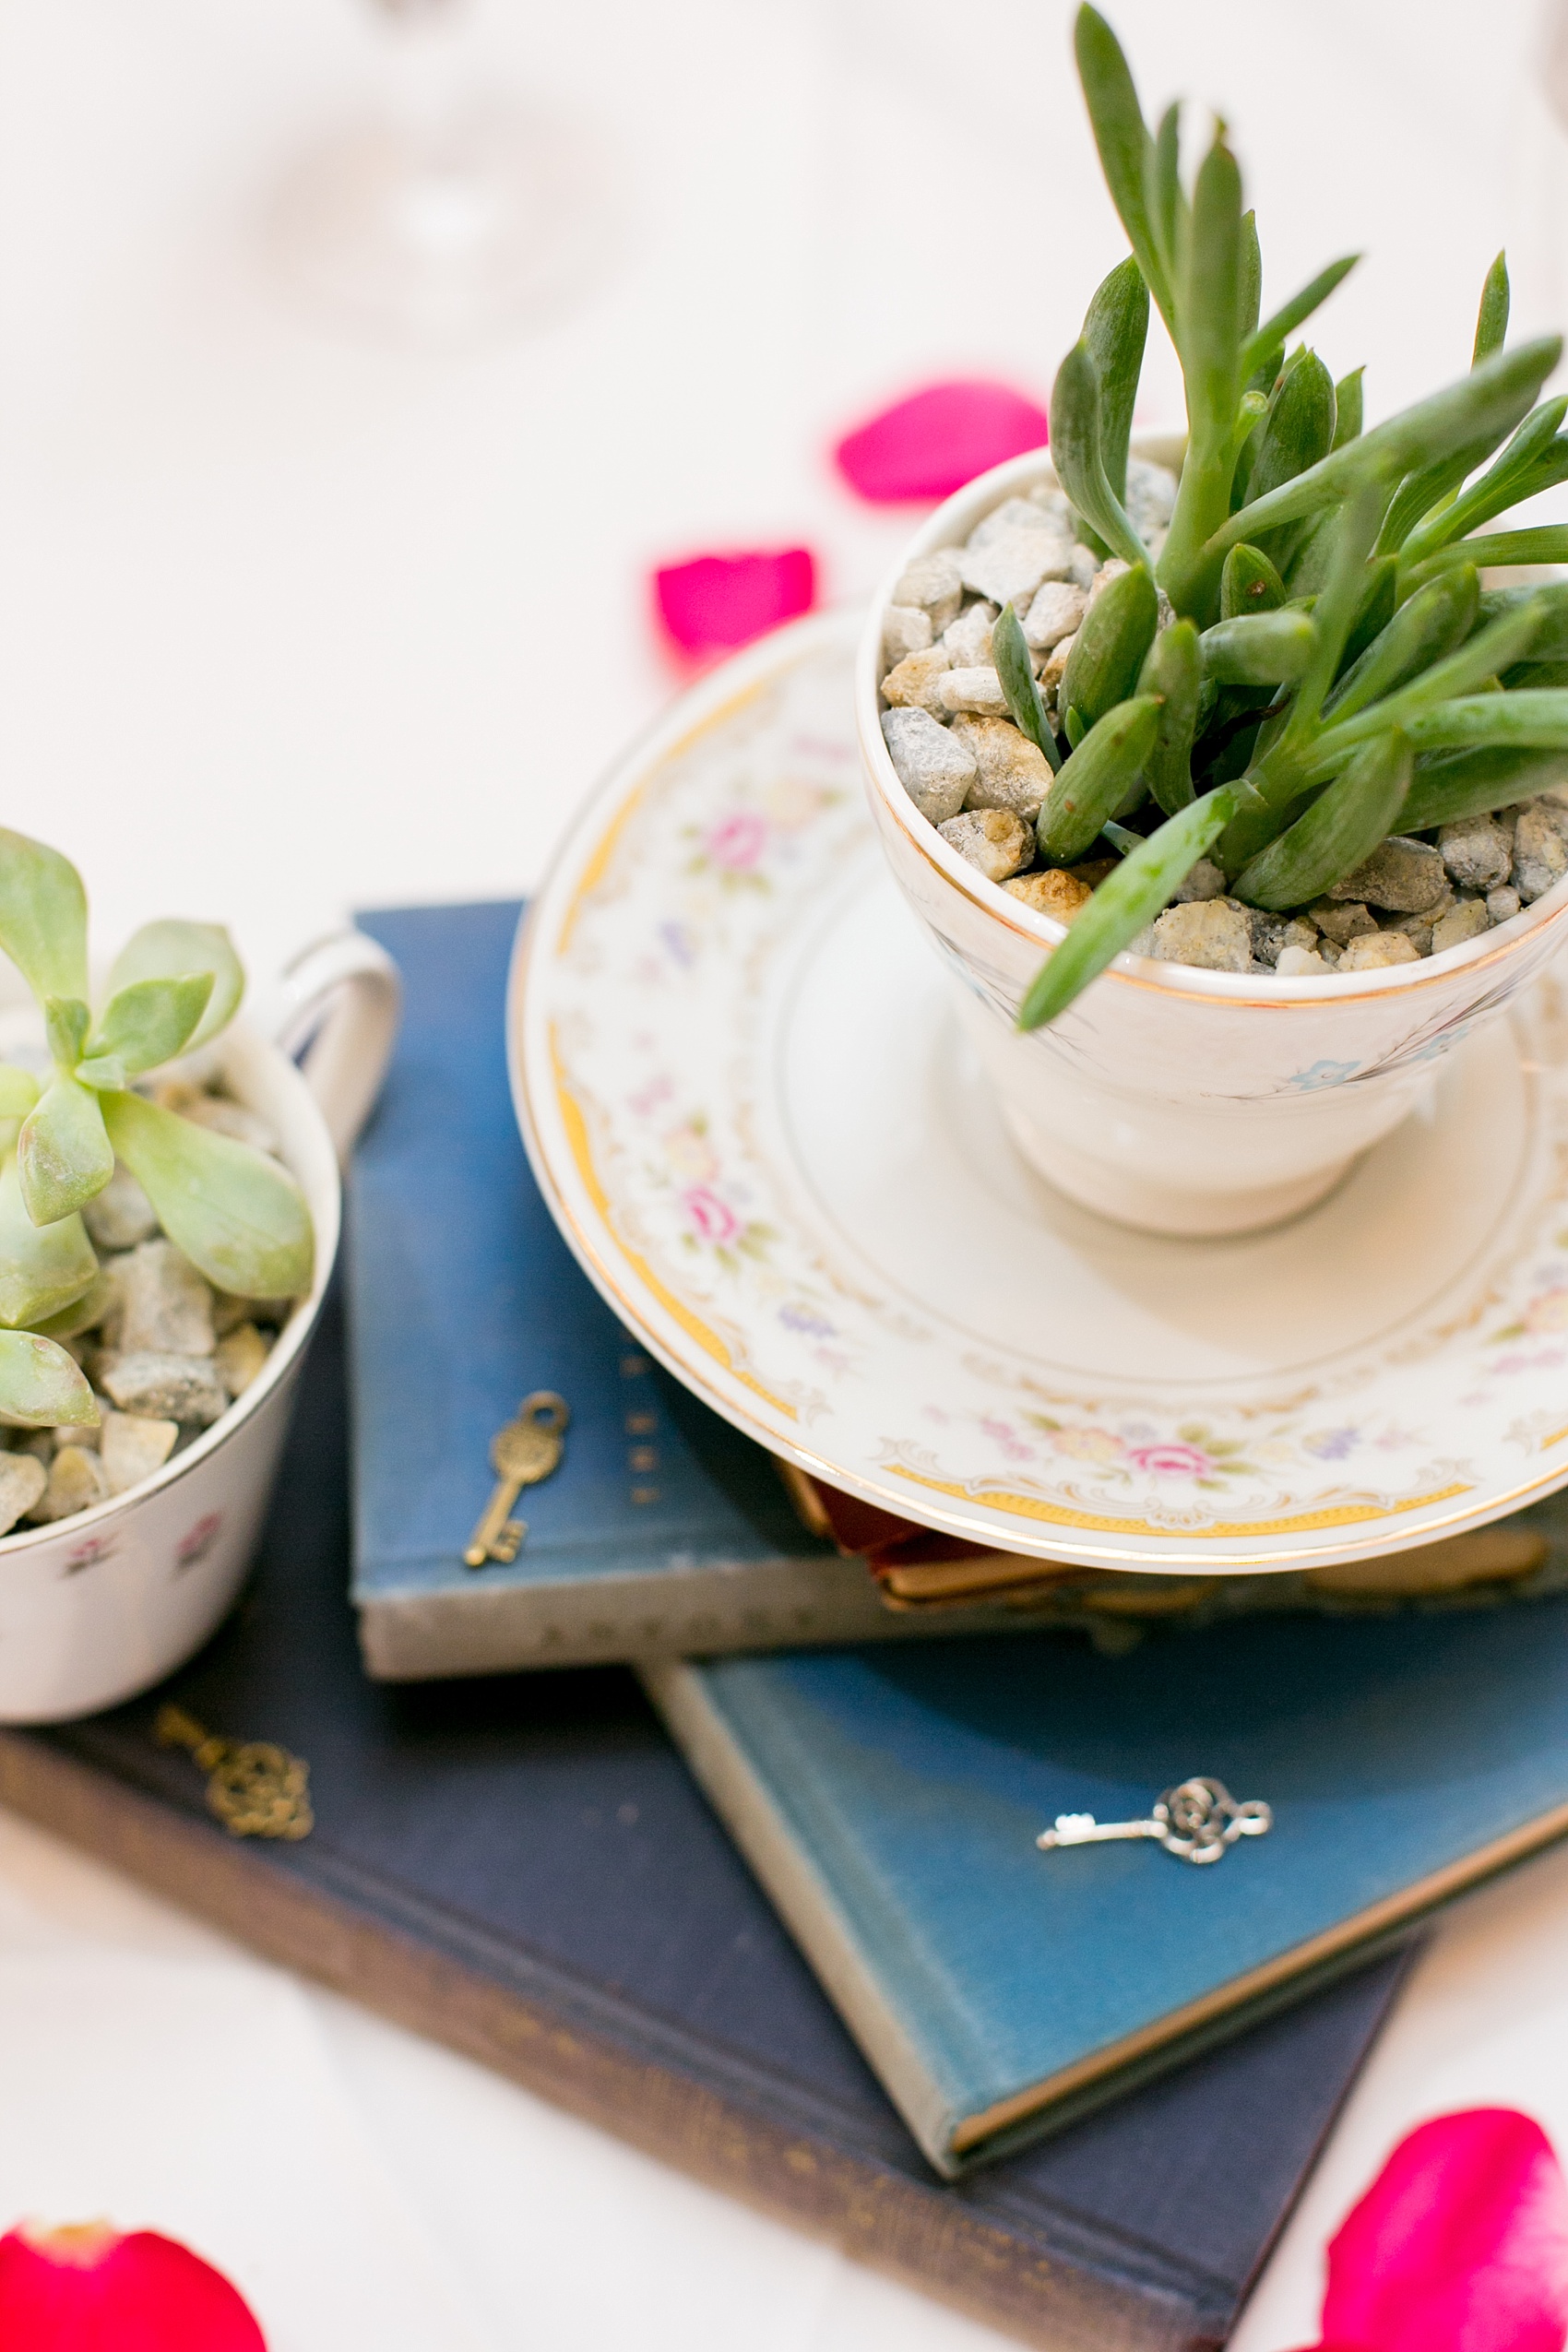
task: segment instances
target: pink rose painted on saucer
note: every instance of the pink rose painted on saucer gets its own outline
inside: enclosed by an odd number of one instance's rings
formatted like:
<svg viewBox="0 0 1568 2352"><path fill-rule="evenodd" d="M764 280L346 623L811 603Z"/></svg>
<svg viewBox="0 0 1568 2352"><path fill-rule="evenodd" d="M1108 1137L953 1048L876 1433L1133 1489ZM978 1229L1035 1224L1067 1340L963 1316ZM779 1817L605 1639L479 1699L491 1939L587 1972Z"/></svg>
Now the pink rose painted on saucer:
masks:
<svg viewBox="0 0 1568 2352"><path fill-rule="evenodd" d="M1129 1448L1126 1458L1137 1468L1155 1476L1202 1479L1213 1478L1218 1466L1209 1455L1191 1444L1176 1442L1167 1442Z"/></svg>
<svg viewBox="0 0 1568 2352"><path fill-rule="evenodd" d="M697 1239L716 1248L723 1248L739 1239L742 1229L740 1221L723 1199L707 1184L690 1186L682 1194L682 1202Z"/></svg>

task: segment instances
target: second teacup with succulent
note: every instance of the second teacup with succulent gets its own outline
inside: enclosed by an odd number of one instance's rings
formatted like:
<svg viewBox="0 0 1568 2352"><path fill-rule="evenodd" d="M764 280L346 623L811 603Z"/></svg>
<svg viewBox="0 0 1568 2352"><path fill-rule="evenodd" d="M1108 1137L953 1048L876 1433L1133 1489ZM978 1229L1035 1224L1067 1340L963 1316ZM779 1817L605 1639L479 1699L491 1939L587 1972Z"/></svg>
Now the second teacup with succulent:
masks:
<svg viewBox="0 0 1568 2352"><path fill-rule="evenodd" d="M226 1028L240 1004L244 979L228 934L217 926L160 921L137 932L114 962L96 1011L89 992L85 892L75 870L60 853L15 832L0 831L0 946L29 984L40 1019L0 1036L0 1530L62 1520L137 1486L224 1415L260 1372L293 1300L311 1288L315 1245L310 1208L262 1120L221 1089L208 1049Z"/></svg>
<svg viewBox="0 0 1568 2352"><path fill-rule="evenodd" d="M963 984L968 1018L1015 1135L1036 1164L1086 1201L1169 1230L1237 1229L1304 1205L1408 1108L1434 1056L1503 1005L1554 949L1568 907L1568 585L1487 586L1493 569L1568 561L1568 529L1483 528L1568 474L1567 398L1535 403L1562 350L1556 337L1505 349L1509 283L1501 255L1486 279L1467 377L1365 432L1360 369L1338 379L1292 336L1353 266L1340 260L1265 319L1258 238L1223 131L1217 132L1189 192L1180 177L1178 109L1150 131L1111 30L1086 6L1076 30L1078 65L1107 180L1134 252L1101 285L1052 392L1051 456L1019 459L963 491L930 521L877 606L861 666L859 712L873 806L897 877ZM1151 298L1176 344L1187 388L1188 430L1169 473L1129 456Z"/></svg>

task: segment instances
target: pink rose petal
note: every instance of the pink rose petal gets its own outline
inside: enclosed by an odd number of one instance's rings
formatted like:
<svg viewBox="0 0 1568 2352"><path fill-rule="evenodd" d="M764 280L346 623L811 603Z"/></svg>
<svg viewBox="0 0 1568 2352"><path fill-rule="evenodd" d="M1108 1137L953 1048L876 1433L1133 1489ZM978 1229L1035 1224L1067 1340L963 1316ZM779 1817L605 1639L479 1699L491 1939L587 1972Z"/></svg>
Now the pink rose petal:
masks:
<svg viewBox="0 0 1568 2352"><path fill-rule="evenodd" d="M858 427L838 444L835 455L842 473L862 498L874 503L941 500L992 466L1049 443L1049 418L1033 401L1004 385L978 380L938 383L914 393Z"/></svg>
<svg viewBox="0 0 1568 2352"><path fill-rule="evenodd" d="M1476 2109L1441 2117L1416 2129L1398 2144L1370 2191L1349 2214L1328 2248L1329 2284L1323 2306L1321 2352L1562 2352L1568 2334L1568 2187L1550 2144L1538 2123L1514 2109Z"/></svg>
<svg viewBox="0 0 1568 2352"><path fill-rule="evenodd" d="M267 2352L262 2331L240 2295L224 2275L179 2242L148 2230L121 2235L105 2223L53 2229L15 2228L0 2239L0 2343L6 2352Z"/></svg>
<svg viewBox="0 0 1568 2352"><path fill-rule="evenodd" d="M704 555L655 571L654 581L659 611L668 635L683 653L697 659L740 647L778 625L811 610L815 599L815 565L810 550L798 547L780 551Z"/></svg>

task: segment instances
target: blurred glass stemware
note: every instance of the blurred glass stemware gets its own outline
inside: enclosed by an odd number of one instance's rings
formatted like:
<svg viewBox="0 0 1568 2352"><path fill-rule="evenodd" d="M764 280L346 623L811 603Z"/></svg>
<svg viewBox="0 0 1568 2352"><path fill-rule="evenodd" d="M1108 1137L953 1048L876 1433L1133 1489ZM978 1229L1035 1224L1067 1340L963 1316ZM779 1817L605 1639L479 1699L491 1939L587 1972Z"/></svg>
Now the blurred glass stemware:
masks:
<svg viewBox="0 0 1568 2352"><path fill-rule="evenodd" d="M578 125L483 86L469 52L466 0L373 0L378 34L379 102L298 158L276 194L268 226L275 260L317 312L404 341L435 344L480 341L529 326L570 305L594 281L611 255L614 227L612 177L596 140Z"/></svg>

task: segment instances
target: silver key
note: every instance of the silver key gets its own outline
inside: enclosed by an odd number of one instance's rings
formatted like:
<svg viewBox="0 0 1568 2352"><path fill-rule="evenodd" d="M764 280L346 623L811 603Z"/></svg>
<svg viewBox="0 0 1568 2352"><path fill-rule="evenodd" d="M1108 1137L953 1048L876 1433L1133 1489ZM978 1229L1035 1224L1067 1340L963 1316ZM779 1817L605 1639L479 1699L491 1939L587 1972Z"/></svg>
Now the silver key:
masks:
<svg viewBox="0 0 1568 2352"><path fill-rule="evenodd" d="M1146 1819L1100 1824L1088 1813L1063 1813L1035 1840L1041 1850L1115 1841L1153 1839L1179 1858L1200 1865L1217 1861L1239 1837L1266 1835L1273 1823L1272 1808L1264 1800L1236 1801L1218 1780L1198 1776L1165 1791Z"/></svg>

